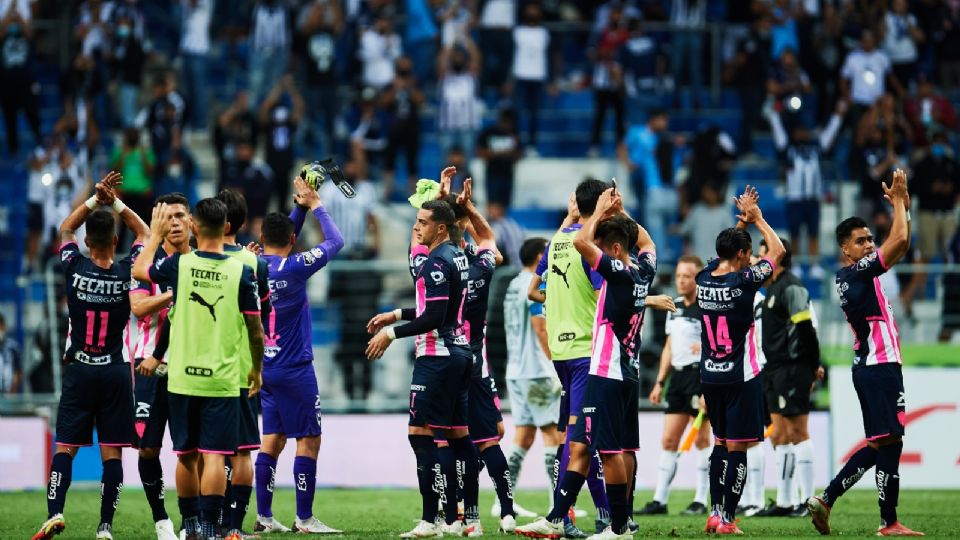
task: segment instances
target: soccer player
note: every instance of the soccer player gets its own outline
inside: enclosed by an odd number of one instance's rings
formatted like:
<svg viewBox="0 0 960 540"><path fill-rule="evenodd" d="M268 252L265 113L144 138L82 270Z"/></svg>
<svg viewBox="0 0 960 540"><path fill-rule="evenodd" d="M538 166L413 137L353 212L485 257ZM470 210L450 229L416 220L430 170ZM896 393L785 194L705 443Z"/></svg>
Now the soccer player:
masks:
<svg viewBox="0 0 960 540"><path fill-rule="evenodd" d="M136 370L134 385L139 452L138 467L145 494L152 513L158 540L176 540L174 529L164 506L164 490L163 473L159 455L169 416L166 376L157 374L157 370L161 363L154 355L162 326L167 319L172 299L172 283L161 283L135 282L130 293L131 311L138 320L139 337L133 345ZM157 204L163 203L170 206L171 230L153 256L154 264L176 253L189 254L190 220L188 199L182 193L170 193L157 198Z"/></svg>
<svg viewBox="0 0 960 540"><path fill-rule="evenodd" d="M830 532L829 518L833 504L872 467L876 466L876 480L881 518L877 536L922 536L923 533L909 529L898 520L896 508L899 496L899 463L903 446L905 403L898 332L889 301L878 278L906 254L911 239L908 208L910 204L905 173L899 169L893 173L892 185L883 184L884 196L893 205L894 215L889 235L879 250L866 223L860 217L850 217L836 227L836 236L845 266L837 272L836 281L841 306L854 334L854 359L852 378L861 406L867 444L852 456L822 494L808 499L806 503L813 517L814 526L822 535Z"/></svg>
<svg viewBox="0 0 960 540"><path fill-rule="evenodd" d="M119 498L123 479L121 448L132 446L136 437L134 426L133 393L128 351L125 346L128 336L130 313L129 294L133 261L141 253L148 230L146 224L114 194L121 180L119 173L111 172L96 185L96 194L75 209L60 226L60 258L66 281L69 327L64 357L63 390L57 413L56 449L51 463L47 494L48 518L32 540L49 539L63 531L66 526L63 514L66 495L71 482L72 464L79 447L91 445L94 427L96 427L103 466L101 493L100 523L96 533L96 539L112 539L112 522ZM110 211L97 208L101 205L110 205L137 238L129 255L118 261L114 260L117 241L115 219ZM90 258L81 255L75 232L83 225L86 229L85 243L90 250Z"/></svg>
<svg viewBox="0 0 960 540"><path fill-rule="evenodd" d="M701 397L699 364L701 348L701 315L696 302L696 275L704 267L699 257L687 255L678 260L675 272L675 284L678 295L674 300L677 309L675 313L668 313L665 324L666 341L661 356L657 380L648 398L654 406L664 401L666 405L661 453L654 499L634 514L641 515L667 514L670 485L676 473L680 442L686 428L699 414ZM689 515L705 515L709 483L708 471L710 451L710 433L709 420L705 417L695 440L696 453L697 485L694 499L682 514Z"/></svg>
<svg viewBox="0 0 960 540"><path fill-rule="evenodd" d="M289 217L275 212L266 216L261 229L261 242L270 273L269 291L273 308L267 319L263 383L261 398L263 418L263 443L256 459L257 517L255 531L267 533L290 531L272 516L273 489L277 460L289 437L297 441L293 471L296 487L296 530L305 533L340 533L314 517L313 504L315 493L317 459L321 442L321 411L317 380L313 366L312 323L307 293L308 280L338 254L345 244L340 231L324 207L317 192L297 178L294 183L296 205ZM323 240L310 250L296 253L292 251L306 216L305 209L309 209L320 224Z"/></svg>
<svg viewBox="0 0 960 540"><path fill-rule="evenodd" d="M548 311L546 324L552 360L561 382L562 388L558 429L563 432L575 423L582 403L592 352L593 322L597 309L597 296L603 280L588 264L573 246L573 237L593 215L599 196L610 186L596 179L587 179L578 185L568 204L568 214L561 227L549 243L528 288L528 298L545 304ZM602 478L598 477L600 466L599 458L595 457L587 481L597 512L596 532L602 531L609 521L609 508ZM554 465L558 475L557 486L569 460L569 448L564 445L558 450L558 463ZM578 536L584 535L569 523L567 534ZM540 291L540 284L546 280L546 291Z"/></svg>
<svg viewBox="0 0 960 540"><path fill-rule="evenodd" d="M815 381L823 378L824 371L820 363L820 349L809 292L792 272L792 255L790 243L781 238L785 253L765 288L766 299L762 304L762 349L767 361L763 374L766 405L770 412L773 429L771 440L775 448L779 477L776 503L755 515L806 517L808 511L805 506L792 502L798 489L793 480L798 479L800 500L805 501L813 495L813 445L807 429L809 412L811 407L811 391ZM766 243L761 243L759 251L761 256L766 256Z"/></svg>
<svg viewBox="0 0 960 540"><path fill-rule="evenodd" d="M548 241L543 238L530 238L521 245L519 253L522 270L508 285L504 301L504 324L506 331L507 358L506 381L515 425L514 446L508 461L513 485L517 485L520 469L539 429L543 438L544 450L544 464L548 479L553 479L556 452L561 440L556 424L559 413L560 385L550 360L543 304L531 301L527 296L527 289ZM514 509L520 517L537 517L530 511L526 516L515 502ZM551 508L554 488L548 491Z"/></svg>
<svg viewBox="0 0 960 540"><path fill-rule="evenodd" d="M250 394L246 375L253 365L249 350L241 350L242 364L238 369L239 402L240 420L236 455L225 458L227 484L222 514L222 528L226 530L225 537L234 531L244 535L242 529L254 483L254 472L250 452L260 448L257 396ZM224 203L227 209L227 228L224 235L224 254L239 260L253 270L260 299L261 322L265 322L271 312L267 262L243 246L237 244L237 235L247 219L247 203L243 194L226 188L217 195L217 199Z"/></svg>
<svg viewBox="0 0 960 540"><path fill-rule="evenodd" d="M757 291L772 273L784 251L779 239L764 219L758 205L756 191L748 185L745 193L735 200L740 213L737 227L723 230L716 239L717 257L696 276L698 304L702 317L700 373L702 390L713 429L715 444L710 460L710 485L712 510L705 529L708 533L737 534L741 532L735 522L736 509L742 495L747 474L747 448L749 443L762 441L764 428L762 413L762 391L758 377L760 371L756 343L749 337L754 325L754 298ZM767 257L751 266L752 240L745 227L749 224L755 224L768 246Z"/></svg>
<svg viewBox="0 0 960 540"><path fill-rule="evenodd" d="M455 216L448 202L435 200L424 203L418 213L414 234L416 241L429 248L429 254L420 267L417 279L417 307L377 315L368 323L368 331L374 335L368 344L367 355L371 360L379 358L394 339L416 335L416 357L411 384L408 438L417 460L417 472L423 505L422 518L415 528L400 537L409 538L441 536L445 531L461 536L464 530L455 513L446 516L447 526L441 527L435 523L439 498L433 487L436 476L434 468L440 465L434 433L442 432L456 456L465 463L469 459L477 460L477 453L467 433L467 397L472 371L472 353L463 326L462 314L467 295L469 276L469 263L465 254L450 239L451 230L455 227ZM412 322L396 327L384 327L401 319Z"/></svg>
<svg viewBox="0 0 960 540"><path fill-rule="evenodd" d="M627 464L623 454L639 448L639 427L636 415L638 395L633 386L639 386L639 362L638 355L645 302L650 285L656 274L656 259L653 243L646 231L620 212L623 200L611 187L600 196L594 212L573 238L575 249L603 279L594 325L592 354L582 407L569 434L570 459L568 468L562 476L553 508L547 517L516 529L519 535L540 538L559 538L564 535L564 520L586 478L594 452L599 452L611 508L611 523L602 531L590 537L599 540L611 538L633 538L628 523L630 512L628 494L632 464ZM635 244L641 250L634 264L629 253Z"/></svg>
<svg viewBox="0 0 960 540"><path fill-rule="evenodd" d="M198 248L190 254L175 254L153 265L145 258L134 265L134 278L142 281L173 283L173 308L170 315L170 336L168 360L168 393L171 435L175 452L178 456L177 488L187 538L211 538L217 536L226 483L224 456L234 454L238 445L240 415L237 396L238 373L248 347L253 364L247 375L250 396L259 391L264 342L259 299L253 270L223 253L224 235L227 224L227 208L221 201L210 198L199 201L193 213L191 224ZM150 236L146 249L154 253L170 230L170 207L162 203L154 208ZM199 497L192 490L192 478L202 463ZM228 539L239 539L241 535L231 534Z"/></svg>

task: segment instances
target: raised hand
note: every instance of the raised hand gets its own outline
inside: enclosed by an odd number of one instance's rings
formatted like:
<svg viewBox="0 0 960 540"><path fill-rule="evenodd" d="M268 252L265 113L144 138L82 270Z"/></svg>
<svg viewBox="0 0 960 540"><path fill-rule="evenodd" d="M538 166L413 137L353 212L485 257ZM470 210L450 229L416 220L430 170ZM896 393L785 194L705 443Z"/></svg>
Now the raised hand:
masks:
<svg viewBox="0 0 960 540"><path fill-rule="evenodd" d="M310 187L305 181L297 176L295 176L293 181L295 192L293 196L295 203L300 206L312 209L321 204L321 201L318 192Z"/></svg>
<svg viewBox="0 0 960 540"><path fill-rule="evenodd" d="M172 208L165 203L159 203L153 208L150 226L151 234L163 239L170 232L171 226L171 220L173 213Z"/></svg>
<svg viewBox="0 0 960 540"><path fill-rule="evenodd" d="M457 198L457 204L461 206L466 206L472 202L472 178L468 178L464 180L463 190L461 194Z"/></svg>
<svg viewBox="0 0 960 540"><path fill-rule="evenodd" d="M116 195L114 191L106 186L102 183L98 182L95 186L97 204L104 206L111 206L116 199Z"/></svg>
<svg viewBox="0 0 960 540"><path fill-rule="evenodd" d="M254 242L250 242L244 247L249 251L258 256L262 255L262 248L258 243Z"/></svg>
<svg viewBox="0 0 960 540"><path fill-rule="evenodd" d="M763 217L758 205L759 196L756 190L753 186L748 185L740 196L734 199L737 208L740 212L738 219L746 223L754 223Z"/></svg>
<svg viewBox="0 0 960 540"><path fill-rule="evenodd" d="M616 199L618 196L612 187L603 192L598 199L594 213L601 218L606 217L608 212L614 207Z"/></svg>
<svg viewBox="0 0 960 540"><path fill-rule="evenodd" d="M571 194L568 200L567 209L567 217L572 219L575 221L579 219L580 213L578 207L575 193L571 193Z"/></svg>
<svg viewBox="0 0 960 540"><path fill-rule="evenodd" d="M439 183L441 185L436 198L439 200L447 197L451 192L452 177L457 173L456 167L451 166L445 168L441 171Z"/></svg>
<svg viewBox="0 0 960 540"><path fill-rule="evenodd" d="M893 174L892 182L889 187L886 183L882 183L882 187L884 192L884 198L888 200L892 205L897 201L903 201L909 208L909 196L907 186L906 173L901 169L896 169Z"/></svg>

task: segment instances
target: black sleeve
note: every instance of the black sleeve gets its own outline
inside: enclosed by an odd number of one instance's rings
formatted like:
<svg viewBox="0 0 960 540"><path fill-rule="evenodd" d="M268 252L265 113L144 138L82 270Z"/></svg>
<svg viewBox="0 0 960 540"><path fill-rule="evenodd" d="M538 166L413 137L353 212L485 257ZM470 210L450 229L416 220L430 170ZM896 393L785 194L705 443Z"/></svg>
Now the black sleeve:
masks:
<svg viewBox="0 0 960 540"><path fill-rule="evenodd" d="M434 300L426 303L425 311L418 317L407 324L395 328L395 334L396 338L400 338L423 334L429 331L439 328L443 322L447 307L448 300Z"/></svg>
<svg viewBox="0 0 960 540"><path fill-rule="evenodd" d="M161 325L160 332L156 342L153 354L153 357L158 360L163 360L169 344L170 330L170 322L169 318L166 318Z"/></svg>
<svg viewBox="0 0 960 540"><path fill-rule="evenodd" d="M416 319L416 308L402 308L401 311L401 315L400 320L407 321L412 321Z"/></svg>
<svg viewBox="0 0 960 540"><path fill-rule="evenodd" d="M790 327L789 332L794 334L793 339L789 340L791 350L790 353L793 358L815 370L821 365L819 340L815 329L811 320L805 320Z"/></svg>

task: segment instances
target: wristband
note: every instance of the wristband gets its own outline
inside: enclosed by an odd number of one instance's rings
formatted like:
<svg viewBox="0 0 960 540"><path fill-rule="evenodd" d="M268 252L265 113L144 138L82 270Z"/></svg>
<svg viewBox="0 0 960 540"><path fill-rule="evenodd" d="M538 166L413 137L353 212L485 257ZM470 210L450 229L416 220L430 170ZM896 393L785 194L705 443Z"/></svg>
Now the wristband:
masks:
<svg viewBox="0 0 960 540"><path fill-rule="evenodd" d="M396 339L395 329L393 327L389 327L385 329L386 334L389 338L392 341Z"/></svg>
<svg viewBox="0 0 960 540"><path fill-rule="evenodd" d="M910 210L907 210L906 213L906 220L908 223L911 222L912 219Z"/></svg>
<svg viewBox="0 0 960 540"><path fill-rule="evenodd" d="M394 316L397 321L403 320L402 317L402 310L401 308L397 308L392 311L392 312Z"/></svg>
<svg viewBox="0 0 960 540"><path fill-rule="evenodd" d="M86 200L84 204L87 208L91 210L95 210L99 205L96 196L92 196Z"/></svg>
<svg viewBox="0 0 960 540"><path fill-rule="evenodd" d="M127 207L119 198L116 198L111 206L114 211L118 214L123 212Z"/></svg>

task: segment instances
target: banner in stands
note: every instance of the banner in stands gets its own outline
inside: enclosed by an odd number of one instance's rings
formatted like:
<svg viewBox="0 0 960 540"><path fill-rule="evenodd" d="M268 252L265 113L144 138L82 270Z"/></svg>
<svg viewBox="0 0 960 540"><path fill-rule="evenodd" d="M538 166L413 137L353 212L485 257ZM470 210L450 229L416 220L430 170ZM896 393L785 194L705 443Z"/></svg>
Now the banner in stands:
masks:
<svg viewBox="0 0 960 540"><path fill-rule="evenodd" d="M957 488L960 484L960 436L956 433L960 422L960 369L940 368L908 368L903 368L906 405L904 446L900 465L901 486L905 488ZM849 456L865 444L861 408L852 383L851 369L847 367L832 367L830 373L833 447L831 470L838 471ZM874 476L869 474L857 484L859 488L875 489Z"/></svg>

